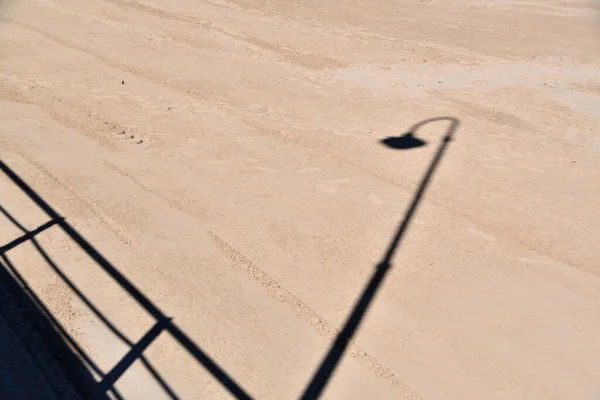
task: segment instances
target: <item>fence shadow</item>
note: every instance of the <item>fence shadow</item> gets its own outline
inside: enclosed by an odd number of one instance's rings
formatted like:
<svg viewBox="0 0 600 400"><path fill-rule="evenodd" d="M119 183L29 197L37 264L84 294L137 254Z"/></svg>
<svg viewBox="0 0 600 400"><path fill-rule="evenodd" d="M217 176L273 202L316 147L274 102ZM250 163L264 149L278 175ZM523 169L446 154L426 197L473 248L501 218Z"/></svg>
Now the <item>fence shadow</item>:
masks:
<svg viewBox="0 0 600 400"><path fill-rule="evenodd" d="M1 386L3 398L28 400L32 399L69 399L84 398L102 400L108 400L107 396L95 390L96 382L89 371L72 350L73 346L56 327L54 318L14 269L7 256L3 255L0 261L0 348L4 347L1 352L0 373L3 377ZM112 392L114 398L120 398L119 392Z"/></svg>
<svg viewBox="0 0 600 400"><path fill-rule="evenodd" d="M98 383L90 384L91 375L86 378L88 385L79 388L82 398L101 398L109 392L118 399L122 397L114 386L116 382L135 361L139 360L160 385L168 396L173 399L179 398L174 391L144 356L143 352L162 332L168 333L234 397L238 399L251 399L246 391L188 337L184 332L108 261L63 218L10 168L0 159L0 170L36 204L48 217L48 222L30 232L14 218L7 210L0 206L0 212L19 229L23 232L22 236L0 247L0 257L5 276L11 278L13 283L19 286L38 311L37 316L45 320L48 326L53 328L46 331L50 336L59 335L65 346L56 346L57 357L72 360L74 355L82 360L89 369L102 378ZM101 370L52 315L43 303L29 287L9 258L8 251L26 242L31 242L50 267L101 321L105 324L107 328L130 348L129 352L107 373ZM137 343L132 342L108 319L62 271L58 265L54 262L36 239L36 235L54 226L59 227L66 234L142 307L150 315L154 318L155 323ZM70 362L61 367L72 369L77 366Z"/></svg>

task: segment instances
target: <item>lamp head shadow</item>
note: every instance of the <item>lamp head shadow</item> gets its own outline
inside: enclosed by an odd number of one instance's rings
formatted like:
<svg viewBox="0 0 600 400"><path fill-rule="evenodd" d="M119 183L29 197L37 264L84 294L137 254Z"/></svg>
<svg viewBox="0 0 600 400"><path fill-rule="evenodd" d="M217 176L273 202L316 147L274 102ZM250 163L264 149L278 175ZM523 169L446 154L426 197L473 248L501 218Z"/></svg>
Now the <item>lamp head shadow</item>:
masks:
<svg viewBox="0 0 600 400"><path fill-rule="evenodd" d="M414 136L414 135L422 126L439 121L445 121L450 122L445 135L441 139L442 142L446 143L453 140L453 136L459 125L459 120L453 117L437 117L422 121L412 126L404 135L396 137L389 137L380 140L380 143L392 149L402 150L415 148L425 146L427 142Z"/></svg>
<svg viewBox="0 0 600 400"><path fill-rule="evenodd" d="M380 140L380 143L390 148L395 149L402 150L415 148L425 146L427 142L414 136L414 132L410 131L399 137L389 137Z"/></svg>

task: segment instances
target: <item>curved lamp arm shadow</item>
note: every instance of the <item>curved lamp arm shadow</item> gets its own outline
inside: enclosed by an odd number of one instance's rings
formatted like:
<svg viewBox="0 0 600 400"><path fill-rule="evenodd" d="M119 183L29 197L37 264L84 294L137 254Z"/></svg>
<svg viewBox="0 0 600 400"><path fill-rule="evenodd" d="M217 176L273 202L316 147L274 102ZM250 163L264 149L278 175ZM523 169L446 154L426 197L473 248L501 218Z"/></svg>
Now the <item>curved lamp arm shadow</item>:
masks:
<svg viewBox="0 0 600 400"><path fill-rule="evenodd" d="M450 124L443 139L448 141L452 139L454 135L460 124L460 122L457 118L451 117L438 117L425 120L418 123L412 126L408 131L415 132L423 126L433 122L441 121L445 120L450 122Z"/></svg>
<svg viewBox="0 0 600 400"><path fill-rule="evenodd" d="M446 135L441 139L444 141L452 141L454 134L460 125L460 121L456 118L452 117L446 117L438 117L425 120L418 123L412 126L409 130L409 132L415 133L423 126L433 122L441 121L445 120L451 122L446 131Z"/></svg>

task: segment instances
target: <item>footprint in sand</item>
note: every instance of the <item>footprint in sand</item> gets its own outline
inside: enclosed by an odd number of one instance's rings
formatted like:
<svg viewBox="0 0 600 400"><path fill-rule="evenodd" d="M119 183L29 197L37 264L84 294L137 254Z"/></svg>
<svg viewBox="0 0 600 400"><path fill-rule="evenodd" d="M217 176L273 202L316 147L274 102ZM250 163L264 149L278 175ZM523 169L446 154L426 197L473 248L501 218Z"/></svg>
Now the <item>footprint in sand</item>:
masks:
<svg viewBox="0 0 600 400"><path fill-rule="evenodd" d="M490 235L489 235L482 231L472 228L467 228L467 231L473 235L478 237L488 242L492 242L496 241L496 238Z"/></svg>
<svg viewBox="0 0 600 400"><path fill-rule="evenodd" d="M254 169L264 172L278 172L278 170L273 168L264 167L260 166L255 166Z"/></svg>
<svg viewBox="0 0 600 400"><path fill-rule="evenodd" d="M302 174L316 172L318 172L322 169L318 168L304 168L297 171L297 172Z"/></svg>
<svg viewBox="0 0 600 400"><path fill-rule="evenodd" d="M518 166L522 169L524 169L529 171L541 173L546 171L545 170L538 168L532 167L521 165L522 166Z"/></svg>
<svg viewBox="0 0 600 400"><path fill-rule="evenodd" d="M337 193L337 190L324 184L317 184L314 186L318 189L328 193L333 193L331 194Z"/></svg>
<svg viewBox="0 0 600 400"><path fill-rule="evenodd" d="M122 139L127 140L132 144L135 145L139 145L144 143L144 140L140 137L133 134L128 133L124 130L120 130L122 131L117 132L117 136L121 137Z"/></svg>
<svg viewBox="0 0 600 400"><path fill-rule="evenodd" d="M384 203L378 196L371 194L372 195L367 195L366 197L372 204L376 206L380 206L384 204Z"/></svg>
<svg viewBox="0 0 600 400"><path fill-rule="evenodd" d="M330 180L325 181L325 183L330 184L344 184L349 182L349 179L343 178L342 179L338 179Z"/></svg>
<svg viewBox="0 0 600 400"><path fill-rule="evenodd" d="M336 193L337 191L338 190L334 187L337 186L343 185L349 182L351 180L344 178L339 179L329 180L319 182L315 186L316 188L324 191L330 193Z"/></svg>
<svg viewBox="0 0 600 400"><path fill-rule="evenodd" d="M561 264L559 263L555 260L547 256L541 255L531 255L533 256L523 257L519 257L518 260L521 263L528 265L557 265Z"/></svg>

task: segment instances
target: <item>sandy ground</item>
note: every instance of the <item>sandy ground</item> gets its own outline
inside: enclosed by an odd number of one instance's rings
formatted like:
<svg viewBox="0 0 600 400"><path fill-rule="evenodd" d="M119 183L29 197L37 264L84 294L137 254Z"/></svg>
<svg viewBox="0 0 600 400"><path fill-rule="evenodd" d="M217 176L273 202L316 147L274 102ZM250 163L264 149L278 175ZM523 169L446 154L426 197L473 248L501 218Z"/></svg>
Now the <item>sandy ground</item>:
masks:
<svg viewBox="0 0 600 400"><path fill-rule="evenodd" d="M188 334L196 344L254 398L297 399L308 384L393 237L449 123L442 121L426 124L415 134L428 145L400 151L381 145L380 139L401 135L420 121L441 117L457 118L460 124L403 239L392 267L323 395L332 399L600 399L600 18L598 3L578 1L444 0L303 1L267 0L17 0L0 2L0 157ZM28 242L6 253L38 295L105 373L129 351L49 267ZM56 226L38 235L37 240L71 280L134 343L150 329L154 321L91 259ZM161 334L144 353L180 398L227 398L231 395L169 335ZM30 230L49 220L4 176L0 180L1 205ZM169 398L138 361L116 383L125 399ZM23 234L5 218L0 218L1 245Z"/></svg>

